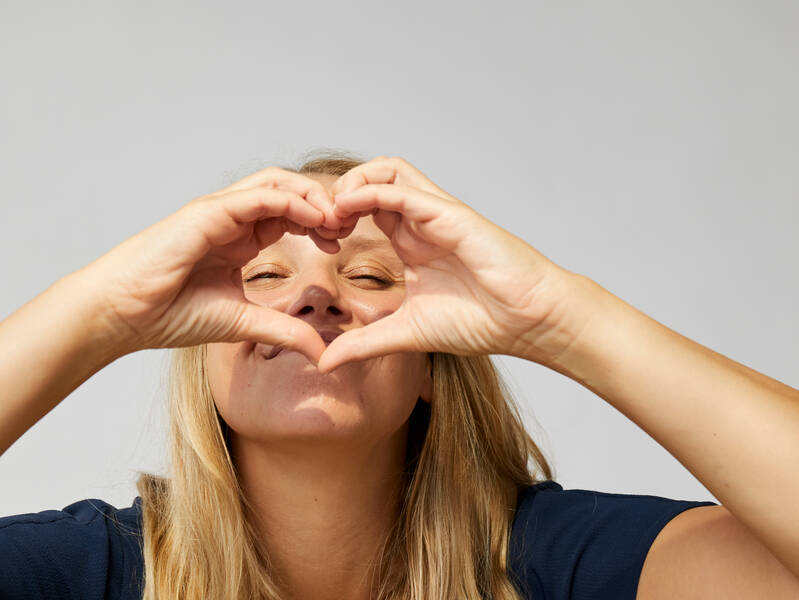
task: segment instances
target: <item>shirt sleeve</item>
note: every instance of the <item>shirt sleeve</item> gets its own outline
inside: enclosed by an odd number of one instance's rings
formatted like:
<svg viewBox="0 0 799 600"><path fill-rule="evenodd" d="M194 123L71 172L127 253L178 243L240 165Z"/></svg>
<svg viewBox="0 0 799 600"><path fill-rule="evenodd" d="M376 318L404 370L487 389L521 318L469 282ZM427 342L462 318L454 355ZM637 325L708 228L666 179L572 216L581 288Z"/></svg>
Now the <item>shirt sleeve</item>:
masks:
<svg viewBox="0 0 799 600"><path fill-rule="evenodd" d="M673 517L690 508L717 505L713 502L680 500L648 495L618 494L576 489L566 491L556 482L547 482L535 493L526 493L521 496L512 532L510 564L515 575L517 587L525 598L557 600L635 600L639 577L648 551L658 534Z"/></svg>
<svg viewBox="0 0 799 600"><path fill-rule="evenodd" d="M117 518L120 511L102 500L86 499L74 503L62 509L0 517L0 598L14 600L69 598L89 600L96 599L137 597L122 592L133 582L123 574L135 566L126 556L136 543L136 533Z"/></svg>

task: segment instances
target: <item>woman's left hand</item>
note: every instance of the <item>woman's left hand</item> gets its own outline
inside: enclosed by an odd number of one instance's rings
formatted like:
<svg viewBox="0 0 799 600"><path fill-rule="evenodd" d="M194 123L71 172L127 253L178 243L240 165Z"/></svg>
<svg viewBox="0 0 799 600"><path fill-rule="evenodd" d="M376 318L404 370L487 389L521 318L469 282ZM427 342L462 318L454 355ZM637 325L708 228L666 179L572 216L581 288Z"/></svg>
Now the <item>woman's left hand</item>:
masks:
<svg viewBox="0 0 799 600"><path fill-rule="evenodd" d="M398 257L405 263L406 296L395 312L363 327L347 331L333 340L320 357L318 369L326 373L346 362L400 352L443 352L460 355L493 354L515 355L545 364L566 349L591 311L575 292L582 277L563 269L522 240L501 228L432 183L426 176L402 158L379 157L352 169L333 184L334 213L350 226L361 216L372 214L376 225L388 236Z"/></svg>

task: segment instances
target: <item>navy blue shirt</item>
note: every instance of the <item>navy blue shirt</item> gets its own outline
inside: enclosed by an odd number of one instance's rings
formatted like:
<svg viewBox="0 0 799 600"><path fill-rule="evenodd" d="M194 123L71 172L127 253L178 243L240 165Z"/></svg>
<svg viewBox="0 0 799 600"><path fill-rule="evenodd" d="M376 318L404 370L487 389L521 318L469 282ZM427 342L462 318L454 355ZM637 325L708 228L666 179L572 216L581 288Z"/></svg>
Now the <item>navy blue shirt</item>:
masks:
<svg viewBox="0 0 799 600"><path fill-rule="evenodd" d="M555 481L545 481L520 492L510 540L509 574L523 597L538 600L635 600L638 580L647 552L658 533L677 514L692 507L717 505L708 501L686 501L646 495L618 494L576 489L565 490ZM143 562L140 542L141 520L141 498L137 497L130 507L118 509L101 500L89 499L78 501L60 510L49 510L0 518L0 598L13 600L55 598L132 600L141 598L143 579Z"/></svg>

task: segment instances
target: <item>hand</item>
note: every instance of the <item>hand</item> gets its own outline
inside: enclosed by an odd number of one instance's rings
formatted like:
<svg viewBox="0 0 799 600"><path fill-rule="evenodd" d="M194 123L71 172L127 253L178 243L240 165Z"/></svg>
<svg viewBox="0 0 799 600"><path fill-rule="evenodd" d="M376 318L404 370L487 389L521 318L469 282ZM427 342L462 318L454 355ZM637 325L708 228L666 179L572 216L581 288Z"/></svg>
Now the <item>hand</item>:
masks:
<svg viewBox="0 0 799 600"><path fill-rule="evenodd" d="M309 235L323 252L337 252L338 241L321 238L315 229L324 223L336 232L343 225L332 213L332 201L324 186L312 179L277 167L268 167L217 192L194 199L169 216L127 240L82 269L82 279L101 299L102 313L128 352L149 348L183 347L210 342L256 341L296 349L316 364L326 345L310 324L279 311L252 303L245 297L240 269L265 247L276 241L286 232Z"/></svg>
<svg viewBox="0 0 799 600"><path fill-rule="evenodd" d="M388 316L363 327L347 331L336 338L323 353L318 364L319 371L329 372L343 363L403 351L438 351L461 355L506 354L525 357L544 364L568 346L575 322L570 295L579 277L557 265L526 243L480 215L468 206L436 186L417 169L401 158L378 157L349 171L333 184L334 214L345 222L350 222L352 218L372 214L376 224L390 239L396 253L405 264L406 297L398 309Z"/></svg>

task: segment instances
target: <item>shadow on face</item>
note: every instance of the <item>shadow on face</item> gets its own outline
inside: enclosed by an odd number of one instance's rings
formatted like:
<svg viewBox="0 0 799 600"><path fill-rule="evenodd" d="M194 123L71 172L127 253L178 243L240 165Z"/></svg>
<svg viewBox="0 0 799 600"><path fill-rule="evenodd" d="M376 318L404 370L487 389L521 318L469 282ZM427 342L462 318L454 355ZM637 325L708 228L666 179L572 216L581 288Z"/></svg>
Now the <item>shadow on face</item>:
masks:
<svg viewBox="0 0 799 600"><path fill-rule="evenodd" d="M346 364L328 374L322 374L301 353L285 350L270 358L274 347L253 342L207 344L207 376L217 409L230 428L230 434L261 444L325 445L333 442L371 445L400 431L420 397L428 401L433 390L427 353L398 353ZM241 268L245 296L250 302L285 312L314 326L318 330L346 330L362 327L395 311L404 299L403 265L387 238L369 216L360 218L350 236L339 240L341 248L337 253L325 253L308 236L286 234ZM325 175L312 176L329 188L337 178Z"/></svg>

